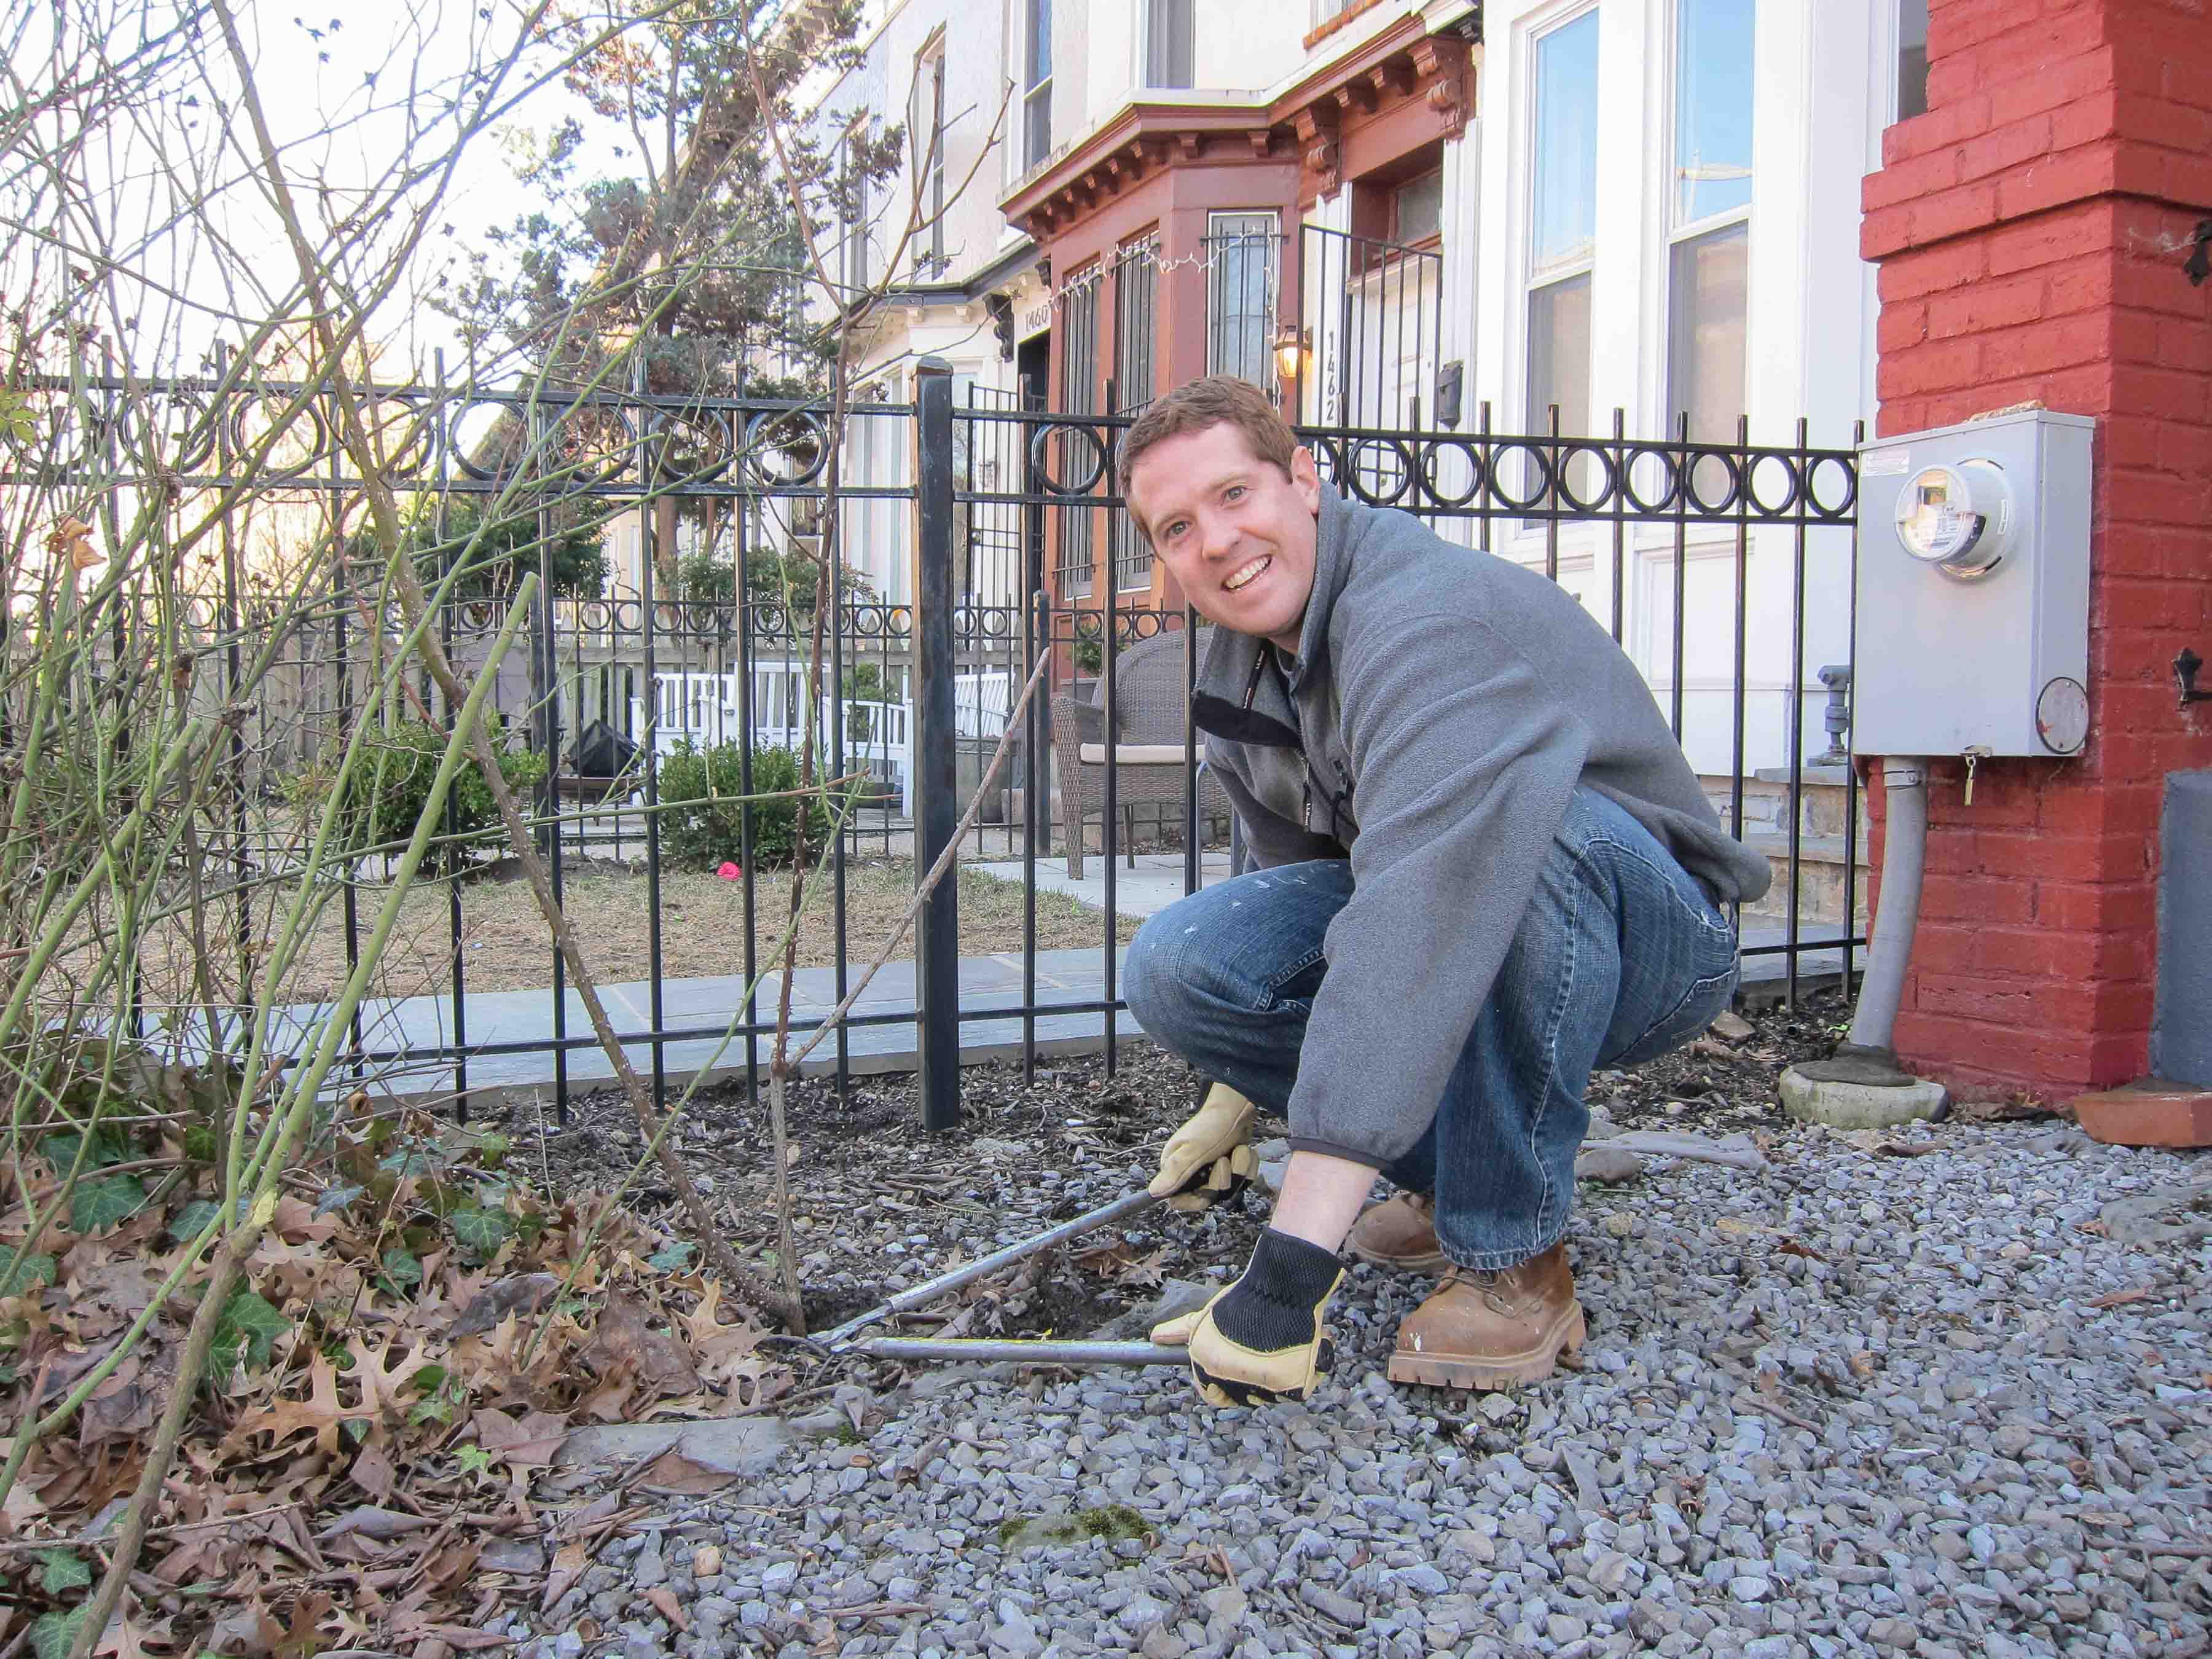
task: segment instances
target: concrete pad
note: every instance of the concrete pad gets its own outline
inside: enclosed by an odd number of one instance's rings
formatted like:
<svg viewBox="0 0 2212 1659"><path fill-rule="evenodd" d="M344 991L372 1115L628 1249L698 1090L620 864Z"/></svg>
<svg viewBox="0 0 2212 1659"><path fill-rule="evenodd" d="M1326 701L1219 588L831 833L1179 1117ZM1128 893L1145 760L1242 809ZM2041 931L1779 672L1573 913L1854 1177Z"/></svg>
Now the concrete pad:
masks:
<svg viewBox="0 0 2212 1659"><path fill-rule="evenodd" d="M1948 1092L1942 1085L1923 1079L1901 1086L1884 1086L1820 1080L1807 1078L1793 1067L1784 1071L1779 1081L1781 1104L1791 1118L1839 1128L1889 1128L1938 1116L1948 1101Z"/></svg>
<svg viewBox="0 0 2212 1659"><path fill-rule="evenodd" d="M629 1463L673 1449L701 1468L736 1476L755 1476L766 1473L797 1437L780 1418L763 1413L739 1418L704 1419L690 1422L601 1425L583 1427L568 1433L553 1455L553 1468L572 1468L610 1462Z"/></svg>

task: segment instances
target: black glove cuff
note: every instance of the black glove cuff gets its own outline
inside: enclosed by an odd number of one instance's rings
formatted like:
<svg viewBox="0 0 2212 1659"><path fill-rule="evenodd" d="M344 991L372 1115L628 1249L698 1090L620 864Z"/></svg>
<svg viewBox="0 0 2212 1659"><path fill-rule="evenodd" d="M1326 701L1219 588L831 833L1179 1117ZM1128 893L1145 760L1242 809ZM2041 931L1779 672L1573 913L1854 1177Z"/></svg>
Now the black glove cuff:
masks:
<svg viewBox="0 0 2212 1659"><path fill-rule="evenodd" d="M1244 1274L1212 1305L1213 1323L1223 1336L1255 1352L1273 1352L1313 1340L1317 1308L1336 1283L1341 1267L1334 1253L1271 1227L1262 1232Z"/></svg>

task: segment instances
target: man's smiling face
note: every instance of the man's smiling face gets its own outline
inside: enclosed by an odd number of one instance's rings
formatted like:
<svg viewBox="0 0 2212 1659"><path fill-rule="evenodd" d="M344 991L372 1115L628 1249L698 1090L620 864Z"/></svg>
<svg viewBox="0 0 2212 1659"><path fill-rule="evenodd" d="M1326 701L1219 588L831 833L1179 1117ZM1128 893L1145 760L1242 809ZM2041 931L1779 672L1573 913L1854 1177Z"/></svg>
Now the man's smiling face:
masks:
<svg viewBox="0 0 2212 1659"><path fill-rule="evenodd" d="M1290 473L1255 456L1238 427L1224 422L1166 439L1145 450L1126 484L1129 507L1197 611L1218 626L1271 640L1294 653L1315 576L1320 483L1310 452L1295 451Z"/></svg>

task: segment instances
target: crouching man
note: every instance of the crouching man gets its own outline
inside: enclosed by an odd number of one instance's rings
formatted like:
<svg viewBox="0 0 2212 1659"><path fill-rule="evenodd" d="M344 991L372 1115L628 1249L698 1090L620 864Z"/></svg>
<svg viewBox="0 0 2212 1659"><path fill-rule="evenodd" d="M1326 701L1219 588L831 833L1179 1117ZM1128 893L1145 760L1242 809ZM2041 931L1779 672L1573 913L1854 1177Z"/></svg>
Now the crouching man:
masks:
<svg viewBox="0 0 2212 1659"><path fill-rule="evenodd" d="M1158 1328L1156 1340L1188 1344L1194 1383L1217 1406L1304 1397L1328 1362L1323 1315L1342 1274L1338 1254L1442 1277L1433 1294L1401 1325L1388 1373L1394 1381L1487 1389L1544 1377L1583 1340L1583 1320L1563 1250L1592 1069L1644 1060L1690 1039L1725 1007L1737 981L1736 940L1724 906L1766 890L1765 860L1726 835L1635 666L1574 598L1535 572L1444 541L1408 514L1353 504L1320 481L1313 458L1257 388L1219 376L1191 383L1152 405L1127 432L1119 463L1129 511L1214 632L1195 693L1194 718L1252 848L1255 867L1157 914L1130 947L1125 995L1146 1031L1217 1083L1195 1116L1170 1139L1152 1190L1193 1208L1242 1184L1255 1103L1288 1116L1292 1156L1269 1224L1243 1275L1199 1313ZM1401 1191L1361 1214L1378 1170Z"/></svg>

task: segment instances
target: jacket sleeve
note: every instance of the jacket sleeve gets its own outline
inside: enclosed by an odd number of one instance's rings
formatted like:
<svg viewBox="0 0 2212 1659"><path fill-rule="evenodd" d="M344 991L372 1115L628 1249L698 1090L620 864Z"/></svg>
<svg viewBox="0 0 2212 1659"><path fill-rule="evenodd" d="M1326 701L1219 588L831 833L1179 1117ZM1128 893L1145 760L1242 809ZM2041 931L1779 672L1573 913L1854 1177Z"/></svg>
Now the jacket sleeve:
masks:
<svg viewBox="0 0 2212 1659"><path fill-rule="evenodd" d="M1381 1167L1409 1151L1427 1127L1527 909L1581 775L1591 741L1587 724L1509 641L1464 617L1427 616L1393 628L1392 637L1363 651L1350 639L1338 665L1342 735L1356 768L1358 835L1351 852L1354 893L1325 936L1328 973L1314 1002L1288 1110L1292 1145Z"/></svg>

